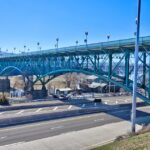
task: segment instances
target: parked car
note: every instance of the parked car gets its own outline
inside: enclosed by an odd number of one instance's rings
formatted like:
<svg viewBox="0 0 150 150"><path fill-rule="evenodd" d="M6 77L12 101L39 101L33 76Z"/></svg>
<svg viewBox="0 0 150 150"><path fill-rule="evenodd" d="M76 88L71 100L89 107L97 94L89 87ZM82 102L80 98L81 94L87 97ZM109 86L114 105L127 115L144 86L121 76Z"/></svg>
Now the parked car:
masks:
<svg viewBox="0 0 150 150"><path fill-rule="evenodd" d="M98 102L101 103L102 101L102 99L100 98L96 98L95 97L94 102Z"/></svg>

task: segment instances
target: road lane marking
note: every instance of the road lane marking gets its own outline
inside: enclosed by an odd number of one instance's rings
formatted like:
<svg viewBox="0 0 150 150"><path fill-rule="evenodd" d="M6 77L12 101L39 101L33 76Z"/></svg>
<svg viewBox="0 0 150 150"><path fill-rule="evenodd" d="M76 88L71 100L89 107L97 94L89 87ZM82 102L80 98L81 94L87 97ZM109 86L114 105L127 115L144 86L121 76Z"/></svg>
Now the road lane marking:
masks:
<svg viewBox="0 0 150 150"><path fill-rule="evenodd" d="M4 112L0 112L0 115L4 114Z"/></svg>
<svg viewBox="0 0 150 150"><path fill-rule="evenodd" d="M51 130L55 130L63 128L63 126L55 126L57 127L52 127Z"/></svg>
<svg viewBox="0 0 150 150"><path fill-rule="evenodd" d="M71 105L67 108L70 109L72 108L72 105Z"/></svg>
<svg viewBox="0 0 150 150"><path fill-rule="evenodd" d="M116 101L116 104L118 104L118 101Z"/></svg>
<svg viewBox="0 0 150 150"><path fill-rule="evenodd" d="M16 113L17 114L21 114L26 110L22 110Z"/></svg>
<svg viewBox="0 0 150 150"><path fill-rule="evenodd" d="M58 109L58 107L56 107L53 109L54 111Z"/></svg>
<svg viewBox="0 0 150 150"><path fill-rule="evenodd" d="M4 137L0 137L1 140L7 138L7 136L2 136Z"/></svg>
<svg viewBox="0 0 150 150"><path fill-rule="evenodd" d="M35 112L39 112L43 109L41 108L40 108L35 111Z"/></svg>
<svg viewBox="0 0 150 150"><path fill-rule="evenodd" d="M109 103L105 102L103 103L107 104Z"/></svg>
<svg viewBox="0 0 150 150"><path fill-rule="evenodd" d="M16 146L16 145L25 143L25 141L20 142L16 143L5 145L6 146Z"/></svg>
<svg viewBox="0 0 150 150"><path fill-rule="evenodd" d="M99 119L95 119L94 122L104 121L103 120L105 119L101 118Z"/></svg>

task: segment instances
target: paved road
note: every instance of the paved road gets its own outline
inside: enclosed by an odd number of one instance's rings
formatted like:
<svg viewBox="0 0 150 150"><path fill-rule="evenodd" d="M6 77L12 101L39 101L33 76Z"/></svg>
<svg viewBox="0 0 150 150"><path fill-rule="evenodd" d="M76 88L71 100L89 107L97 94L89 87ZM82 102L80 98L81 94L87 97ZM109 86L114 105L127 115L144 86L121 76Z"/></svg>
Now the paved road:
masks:
<svg viewBox="0 0 150 150"><path fill-rule="evenodd" d="M0 110L0 119L3 118L17 117L20 116L45 113L49 113L65 111L80 109L93 108L98 108L108 110L112 109L116 109L119 107L120 103L121 105L125 104L130 104L131 100L131 97L129 96L125 96L127 97L111 97L103 98L103 100L102 104L91 102L93 101L87 100L82 99L84 100L65 101L58 100L52 101L48 101L41 103L43 102L35 102L38 104L46 104L50 106L45 107L47 106L41 107L43 106L36 108L30 108L5 111ZM31 104L34 105L34 104L35 103ZM29 104L24 104L27 105ZM17 104L16 106L18 106Z"/></svg>
<svg viewBox="0 0 150 150"><path fill-rule="evenodd" d="M31 124L29 125L23 125L14 127L6 128L0 130L0 145L4 145L16 143L21 142L25 142L34 140L53 136L65 133L72 131L79 131L79 130L91 128L111 123L115 122L119 122L123 120L129 120L130 118L130 111L131 111L129 107L123 107L123 108L111 110L106 113L103 113L88 115L76 117L66 119L62 119L45 122ZM148 116L150 111L150 106L148 107L149 106L145 107L137 108L140 110L136 113L138 117L144 116Z"/></svg>
<svg viewBox="0 0 150 150"><path fill-rule="evenodd" d="M92 102L94 103L86 103L71 105L65 104L67 105L60 105L49 107L34 108L30 109L13 110L9 111L1 111L0 114L0 119L4 118L8 118L21 116L28 115L36 114L47 113L60 112L74 110L80 109L95 108L103 109L107 110L114 109L118 109L119 107L119 105L114 106L113 104L113 106L105 104L96 103Z"/></svg>

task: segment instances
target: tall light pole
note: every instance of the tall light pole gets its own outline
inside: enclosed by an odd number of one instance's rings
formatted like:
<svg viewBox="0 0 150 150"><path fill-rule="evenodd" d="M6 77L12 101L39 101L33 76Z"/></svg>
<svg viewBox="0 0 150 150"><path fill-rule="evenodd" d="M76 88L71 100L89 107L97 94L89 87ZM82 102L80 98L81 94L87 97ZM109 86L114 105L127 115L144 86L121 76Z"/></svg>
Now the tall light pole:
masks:
<svg viewBox="0 0 150 150"><path fill-rule="evenodd" d="M26 47L28 46L24 45L24 54L26 51Z"/></svg>
<svg viewBox="0 0 150 150"><path fill-rule="evenodd" d="M84 41L87 45L88 39L88 32L85 32L85 35L86 37Z"/></svg>
<svg viewBox="0 0 150 150"><path fill-rule="evenodd" d="M77 39L76 44L76 48L78 45L79 41Z"/></svg>
<svg viewBox="0 0 150 150"><path fill-rule="evenodd" d="M60 38L56 38L56 47L58 50L59 39Z"/></svg>
<svg viewBox="0 0 150 150"><path fill-rule="evenodd" d="M132 105L131 120L132 124L131 129L132 132L136 132L136 106L137 90L137 82L138 66L138 59L139 43L140 27L140 22L141 6L141 0L138 0L138 15L136 21L136 29L137 27L136 31L137 29L136 34L135 48L135 52L134 56L135 54L134 70L133 85L133 90Z"/></svg>
<svg viewBox="0 0 150 150"><path fill-rule="evenodd" d="M38 50L40 50L39 46L40 48L40 42L37 42L37 46Z"/></svg>
<svg viewBox="0 0 150 150"><path fill-rule="evenodd" d="M110 36L110 35L107 35L107 39L109 42Z"/></svg>
<svg viewBox="0 0 150 150"><path fill-rule="evenodd" d="M13 51L14 49L14 53L15 55L16 48L15 46L14 48Z"/></svg>

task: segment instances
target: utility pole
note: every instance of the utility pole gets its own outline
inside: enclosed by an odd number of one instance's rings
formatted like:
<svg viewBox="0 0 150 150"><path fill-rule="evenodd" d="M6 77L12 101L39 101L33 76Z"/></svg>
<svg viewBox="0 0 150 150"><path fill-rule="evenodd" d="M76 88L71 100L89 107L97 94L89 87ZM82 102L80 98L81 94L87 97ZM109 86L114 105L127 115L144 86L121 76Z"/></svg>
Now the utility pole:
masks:
<svg viewBox="0 0 150 150"><path fill-rule="evenodd" d="M138 59L139 43L140 27L140 22L141 6L141 0L138 0L138 15L136 19L136 34L135 49L135 57L134 66L134 70L133 85L133 90L132 105L131 120L132 123L131 130L133 133L136 132L136 106L137 90L137 82L138 66Z"/></svg>

